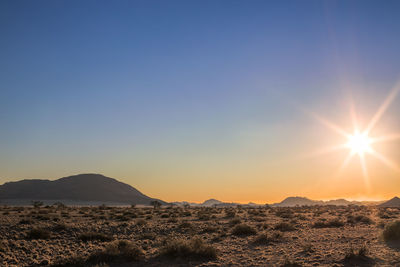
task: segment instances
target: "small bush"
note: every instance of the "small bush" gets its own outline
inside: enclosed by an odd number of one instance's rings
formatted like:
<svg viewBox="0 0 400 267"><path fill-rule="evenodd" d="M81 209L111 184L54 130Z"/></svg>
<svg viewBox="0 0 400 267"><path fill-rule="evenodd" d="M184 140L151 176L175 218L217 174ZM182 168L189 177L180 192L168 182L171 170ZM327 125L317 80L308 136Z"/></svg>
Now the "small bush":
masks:
<svg viewBox="0 0 400 267"><path fill-rule="evenodd" d="M364 262L368 262L373 260L371 258L367 256L368 252L368 250L366 246L364 245L357 250L356 252L352 246L347 253L346 253L343 261L347 263L352 263L358 262L356 263Z"/></svg>
<svg viewBox="0 0 400 267"><path fill-rule="evenodd" d="M284 263L280 266L283 267L301 267L302 265L294 261L287 259L286 259Z"/></svg>
<svg viewBox="0 0 400 267"><path fill-rule="evenodd" d="M238 236L243 236L254 235L256 234L256 230L252 227L246 224L237 224L232 230L232 234Z"/></svg>
<svg viewBox="0 0 400 267"><path fill-rule="evenodd" d="M234 218L229 221L229 224L234 225L240 224L241 223L241 219L238 217Z"/></svg>
<svg viewBox="0 0 400 267"><path fill-rule="evenodd" d="M40 228L33 228L26 234L27 239L46 239L50 238L50 232L48 230Z"/></svg>
<svg viewBox="0 0 400 267"><path fill-rule="evenodd" d="M52 227L52 230L58 232L67 230L67 225L66 225L63 223L59 223L55 225Z"/></svg>
<svg viewBox="0 0 400 267"><path fill-rule="evenodd" d="M282 222L275 225L274 229L277 230L284 232L287 231L293 231L297 229L291 224L286 222Z"/></svg>
<svg viewBox="0 0 400 267"><path fill-rule="evenodd" d="M228 209L230 210L225 210L226 217L225 215L226 218L231 218L235 217L236 213L234 210Z"/></svg>
<svg viewBox="0 0 400 267"><path fill-rule="evenodd" d="M218 231L218 228L214 226L207 226L203 229L202 233L214 233Z"/></svg>
<svg viewBox="0 0 400 267"><path fill-rule="evenodd" d="M91 232L85 232L87 233L82 233L79 237L80 240L84 242L92 241L96 240L104 242L113 240L112 239L112 237L104 234L103 233Z"/></svg>
<svg viewBox="0 0 400 267"><path fill-rule="evenodd" d="M279 208L275 211L275 215L278 217L289 219L294 217L294 214L292 210L291 209L283 208Z"/></svg>
<svg viewBox="0 0 400 267"><path fill-rule="evenodd" d="M347 222L351 224L361 223L366 224L372 224L374 223L371 218L367 217L369 216L362 215L358 215L354 216L350 215L347 219Z"/></svg>
<svg viewBox="0 0 400 267"><path fill-rule="evenodd" d="M32 224L32 220L28 219L21 219L19 222L19 224Z"/></svg>
<svg viewBox="0 0 400 267"><path fill-rule="evenodd" d="M172 258L197 259L215 259L217 256L217 251L213 246L205 244L203 240L199 238L193 238L195 239L188 240L178 239L174 239L168 242L161 248L160 252L160 256L166 256Z"/></svg>
<svg viewBox="0 0 400 267"><path fill-rule="evenodd" d="M137 261L141 260L144 256L143 251L131 242L124 240L119 240L108 244L102 251L95 252L86 258L81 256L63 260L52 265L52 267L75 267L98 266L108 266L107 262L108 263L119 261L121 262L132 261Z"/></svg>
<svg viewBox="0 0 400 267"><path fill-rule="evenodd" d="M193 226L190 222L186 222L186 221L178 225L178 228L183 229L189 229L193 228Z"/></svg>
<svg viewBox="0 0 400 267"><path fill-rule="evenodd" d="M111 261L115 259L123 259L129 261L137 261L141 259L144 255L143 251L134 244L132 242L124 240L118 240L108 244L102 252L96 255L99 259L108 259L108 261Z"/></svg>
<svg viewBox="0 0 400 267"><path fill-rule="evenodd" d="M344 223L338 219L334 219L327 222L321 221L319 221L315 222L312 226L314 228L331 228L340 227L344 226Z"/></svg>
<svg viewBox="0 0 400 267"><path fill-rule="evenodd" d="M277 232L276 232L271 236L270 236L266 233L262 233L257 236L253 241L253 244L258 245L267 245L281 241L283 237L281 233Z"/></svg>
<svg viewBox="0 0 400 267"><path fill-rule="evenodd" d="M143 226L147 224L147 221L143 219L139 219L136 221L136 225L141 226Z"/></svg>
<svg viewBox="0 0 400 267"><path fill-rule="evenodd" d="M400 221L395 221L385 226L383 232L383 237L385 241L399 242L400 240Z"/></svg>

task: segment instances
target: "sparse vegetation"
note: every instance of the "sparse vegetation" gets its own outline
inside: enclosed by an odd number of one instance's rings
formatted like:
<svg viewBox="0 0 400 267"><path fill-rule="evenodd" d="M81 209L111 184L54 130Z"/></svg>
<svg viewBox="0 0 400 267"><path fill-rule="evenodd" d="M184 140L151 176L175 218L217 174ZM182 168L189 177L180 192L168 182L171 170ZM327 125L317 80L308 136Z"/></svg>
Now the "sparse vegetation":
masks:
<svg viewBox="0 0 400 267"><path fill-rule="evenodd" d="M179 239L173 239L169 241L162 247L160 251L160 255L172 258L195 259L216 259L217 255L216 249L212 246L204 243L202 239L198 238L194 238L189 240Z"/></svg>
<svg viewBox="0 0 400 267"><path fill-rule="evenodd" d="M368 254L368 250L366 246L364 245L358 249L356 250L352 247L347 251L343 260L346 263L357 266L363 265L367 263L371 263L374 261L366 254Z"/></svg>
<svg viewBox="0 0 400 267"><path fill-rule="evenodd" d="M400 242L400 221L398 220L397 220L385 226L384 230L383 231L383 237L385 241L390 242Z"/></svg>
<svg viewBox="0 0 400 267"><path fill-rule="evenodd" d="M94 232L86 232L79 235L79 239L84 242L93 241L97 240L102 242L111 241L112 239L112 237L108 235L102 233Z"/></svg>
<svg viewBox="0 0 400 267"><path fill-rule="evenodd" d="M327 253L332 256L319 259L318 264L329 266L342 261L343 265L357 266L374 262L362 248L346 251L346 258L342 253L348 239L342 237L352 237L353 233L365 239L365 244L375 246L371 231L381 231L389 249L400 240L400 222L381 219L375 223L368 220L379 213L380 209L373 210L357 207L333 207L249 208L245 206L224 208L182 207L162 207L155 209L148 207L64 207L60 209L55 206L44 206L39 208L29 207L20 208L12 207L0 207L0 214L8 213L2 219L0 230L3 236L0 242L0 265L12 265L12 259L3 255L13 255L16 266L37 266L41 265L60 266L92 266L145 265L149 263L156 265L166 265L170 259L174 260L183 265L198 261L207 261L207 265L224 265L228 255L233 265L261 265L265 263L265 258L278 257L278 253L293 253L296 257L283 263L281 258L273 264L283 264L295 266L300 263L309 266L315 263L314 257L319 257ZM251 258L255 249L259 249L264 258L255 259ZM384 210L386 215L395 216L398 212L395 208ZM382 265L390 265L388 259L382 258ZM35 258L23 256L29 250ZM220 251L225 256L217 257ZM393 250L389 253L398 253ZM329 239L336 236L340 238Z"/></svg>
<svg viewBox="0 0 400 267"><path fill-rule="evenodd" d="M27 236L26 234L27 239L46 239L50 238L50 233L47 229L39 228L34 228L29 231L28 230Z"/></svg>
<svg viewBox="0 0 400 267"><path fill-rule="evenodd" d="M331 219L333 220L325 221L318 221L312 224L314 225L311 225L315 228L326 228L343 227L344 225L344 223L338 219Z"/></svg>
<svg viewBox="0 0 400 267"><path fill-rule="evenodd" d="M256 234L256 230L252 227L246 224L237 224L232 230L232 234L238 236L243 236L254 235Z"/></svg>
<svg viewBox="0 0 400 267"><path fill-rule="evenodd" d="M296 228L293 224L286 222L281 222L277 224L274 227L275 230L278 230L284 232L291 231L295 231L296 229Z"/></svg>
<svg viewBox="0 0 400 267"><path fill-rule="evenodd" d="M280 233L279 232L275 232L271 235L268 235L270 234L265 232L258 235L257 236L253 241L253 244L258 245L269 245L272 243L278 242L282 241L283 237L284 236Z"/></svg>
<svg viewBox="0 0 400 267"><path fill-rule="evenodd" d="M350 215L348 216L347 221L348 223L353 224L361 223L366 224L372 224L374 223L370 217L364 215L358 214L360 215L354 215L356 216Z"/></svg>

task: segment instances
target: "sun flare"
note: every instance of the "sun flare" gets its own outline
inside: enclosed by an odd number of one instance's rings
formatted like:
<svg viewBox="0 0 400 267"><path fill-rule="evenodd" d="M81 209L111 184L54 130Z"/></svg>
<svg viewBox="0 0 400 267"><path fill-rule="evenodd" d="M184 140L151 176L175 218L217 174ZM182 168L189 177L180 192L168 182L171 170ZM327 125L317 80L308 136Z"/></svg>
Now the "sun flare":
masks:
<svg viewBox="0 0 400 267"><path fill-rule="evenodd" d="M373 148L372 145L377 143L400 140L400 133L390 133L384 136L372 137L370 136L370 132L374 129L382 116L400 91L400 81L393 88L385 100L371 119L367 126L360 131L358 126L360 125L356 118L357 118L354 108L354 106L351 102L351 115L353 122L354 132L350 133L339 126L313 112L309 112L307 113L327 127L344 137L346 141L342 144L336 145L325 149L315 154L316 155L332 152L343 149L349 149L349 152L339 169L339 175L345 167L346 167L357 154L359 159L362 173L367 189L369 188L369 177L367 165L366 156L371 156L383 163L385 165L400 173L400 168L398 164Z"/></svg>
<svg viewBox="0 0 400 267"><path fill-rule="evenodd" d="M364 132L365 133L360 133L359 131L355 131L354 134L349 136L347 145L350 149L352 154L364 155L366 152L371 153L372 151L371 145L372 141L370 137L369 139L368 133Z"/></svg>

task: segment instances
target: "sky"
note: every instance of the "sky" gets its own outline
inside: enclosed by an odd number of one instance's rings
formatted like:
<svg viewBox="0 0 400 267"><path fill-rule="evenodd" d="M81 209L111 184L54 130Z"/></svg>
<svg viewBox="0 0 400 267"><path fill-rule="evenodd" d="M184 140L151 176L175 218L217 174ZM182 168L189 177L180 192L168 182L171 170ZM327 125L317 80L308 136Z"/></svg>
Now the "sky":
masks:
<svg viewBox="0 0 400 267"><path fill-rule="evenodd" d="M359 125L366 126L400 79L400 32L399 1L313 1L122 1L34 1L6 0L0 3L0 183L24 179L53 179L81 173L100 173L131 185L147 195L169 201L203 201L211 197L224 201L269 203L279 201L288 196L305 196L315 199L387 199L399 194L400 184L400 139L378 144L373 148L392 161L388 164L366 154L367 180L357 156L341 168L349 149L325 153L315 153L324 148L347 141L315 117L323 118L342 127L347 132L354 132L350 106L354 106ZM385 111L370 134L378 136L400 133L400 95Z"/></svg>

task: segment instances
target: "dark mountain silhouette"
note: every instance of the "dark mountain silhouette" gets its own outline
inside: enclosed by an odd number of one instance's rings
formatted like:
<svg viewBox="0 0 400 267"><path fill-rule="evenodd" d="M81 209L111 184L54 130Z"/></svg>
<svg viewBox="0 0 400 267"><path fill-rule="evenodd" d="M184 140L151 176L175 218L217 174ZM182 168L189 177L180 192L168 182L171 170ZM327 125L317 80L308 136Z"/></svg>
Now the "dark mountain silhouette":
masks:
<svg viewBox="0 0 400 267"><path fill-rule="evenodd" d="M143 194L136 189L129 185L99 174L82 174L61 178L53 181L36 179L32 180L25 180L14 182L8 182L0 186L0 202L6 203L12 200L21 202L41 200L52 200L82 202L93 202L127 204L144 204L148 205L151 201L156 200ZM167 203L158 199L163 204Z"/></svg>
<svg viewBox="0 0 400 267"><path fill-rule="evenodd" d="M382 207L400 207L400 198L396 197L393 198L377 206Z"/></svg>

